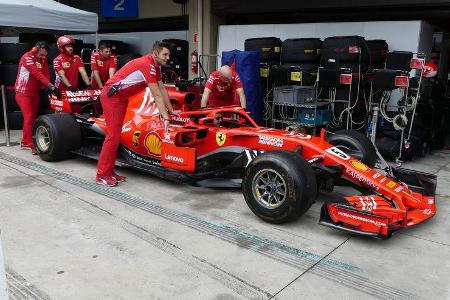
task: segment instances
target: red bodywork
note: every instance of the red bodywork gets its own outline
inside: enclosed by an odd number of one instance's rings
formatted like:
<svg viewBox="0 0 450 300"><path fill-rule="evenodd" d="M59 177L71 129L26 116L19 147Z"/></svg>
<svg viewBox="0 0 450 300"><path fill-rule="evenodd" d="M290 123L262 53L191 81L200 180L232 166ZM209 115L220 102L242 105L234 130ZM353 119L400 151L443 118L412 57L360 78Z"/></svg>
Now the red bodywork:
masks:
<svg viewBox="0 0 450 300"><path fill-rule="evenodd" d="M414 225L424 221L435 215L436 211L434 192L435 186L435 177L428 178L431 191L427 194L420 189L421 180L409 184L397 181L349 156L326 141L324 131L318 137L258 126L244 109L235 106L212 109L195 109L200 100L200 90L183 92L178 91L175 86L169 86L168 91L173 103L181 110L180 117L172 118L169 133L165 134L158 110L148 88L130 98L122 130L121 144L131 157L142 157L155 159L164 168L195 174L198 160L210 154L231 149L242 149L259 150L263 152L278 150L287 150L297 152L313 165L318 164L325 167L332 167L340 172L341 176L362 187L366 188L368 192L363 195L347 196L343 202L335 203L325 203L322 209L321 224L352 232L381 237L386 237L397 229ZM52 107L58 111L77 113L84 97L98 96L100 91L84 91L77 93L63 92L63 100L51 99ZM89 118L96 126L106 133L107 129L103 114L97 117L93 115ZM187 94L191 94L195 99L188 104L185 103Z"/></svg>

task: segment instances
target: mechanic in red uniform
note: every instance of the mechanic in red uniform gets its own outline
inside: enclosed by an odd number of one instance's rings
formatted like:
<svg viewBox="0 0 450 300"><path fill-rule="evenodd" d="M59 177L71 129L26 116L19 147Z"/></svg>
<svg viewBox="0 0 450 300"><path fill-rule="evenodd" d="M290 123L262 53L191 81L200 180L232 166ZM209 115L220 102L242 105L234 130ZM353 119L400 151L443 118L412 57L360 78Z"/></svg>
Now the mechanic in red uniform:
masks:
<svg viewBox="0 0 450 300"><path fill-rule="evenodd" d="M24 54L21 58L18 68L18 72L15 84L16 101L21 109L23 116L23 131L21 143L20 142L21 149L31 149L33 154L36 154L32 141L32 129L35 121L40 100L40 95L39 95L41 88L47 88L59 95L59 91L55 87L50 81L50 77L49 68L46 57L48 53L48 45L43 41L38 41L32 49Z"/></svg>
<svg viewBox="0 0 450 300"><path fill-rule="evenodd" d="M91 67L92 73L91 84L94 89L102 89L107 80L116 72L117 66L117 58L111 54L111 46L106 43L101 43L99 47L99 51L92 52L91 57Z"/></svg>
<svg viewBox="0 0 450 300"><path fill-rule="evenodd" d="M163 119L166 132L169 125L169 114L179 115L173 111L167 92L162 82L160 67L166 64L169 59L170 51L170 45L167 43L156 41L152 48L152 52L139 58L132 60L126 64L107 81L101 92L100 98L105 115L107 128L107 134L103 144L98 163L98 167L96 179L97 184L109 186L115 186L120 182L125 181L125 177L121 176L114 172L114 168L125 114L129 97L144 89L148 86L155 99L156 104Z"/></svg>
<svg viewBox="0 0 450 300"><path fill-rule="evenodd" d="M228 65L224 65L217 71L212 72L207 80L201 102L201 108L210 107L216 107L234 105L235 93L238 95L241 107L246 108L246 100L242 84L237 73L233 71Z"/></svg>
<svg viewBox="0 0 450 300"><path fill-rule="evenodd" d="M73 48L74 40L69 36L60 36L57 41L57 46L61 53L61 54L54 59L53 64L56 75L55 86L62 91L70 91L74 92L78 91L78 72L80 72L81 76L87 87L87 89L92 89L89 79L80 56L73 54Z"/></svg>

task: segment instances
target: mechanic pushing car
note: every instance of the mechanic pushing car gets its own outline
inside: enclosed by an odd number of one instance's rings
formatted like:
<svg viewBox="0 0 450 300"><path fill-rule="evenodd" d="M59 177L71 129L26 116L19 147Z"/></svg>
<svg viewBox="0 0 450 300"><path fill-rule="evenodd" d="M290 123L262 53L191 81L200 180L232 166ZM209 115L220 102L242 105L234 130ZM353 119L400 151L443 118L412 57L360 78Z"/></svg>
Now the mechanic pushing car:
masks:
<svg viewBox="0 0 450 300"><path fill-rule="evenodd" d="M74 54L73 44L75 42L73 38L69 36L60 36L57 41L57 46L61 53L54 59L53 64L56 76L55 85L62 91L69 91L74 92L78 91L78 72L79 72L88 89L92 89L89 79L80 56Z"/></svg>
<svg viewBox="0 0 450 300"><path fill-rule="evenodd" d="M40 100L40 91L42 87L47 88L56 94L60 93L50 81L49 67L47 62L48 46L45 41L38 41L32 49L24 54L21 58L18 68L17 78L15 84L16 100L23 114L23 133L21 143L20 142L21 149L31 149L32 153L36 155L32 140L32 129L35 121Z"/></svg>
<svg viewBox="0 0 450 300"><path fill-rule="evenodd" d="M111 45L107 43L100 43L99 47L99 51L92 52L90 61L92 73L91 84L94 89L102 89L107 80L113 76L116 71L117 67L117 58L111 54Z"/></svg>
<svg viewBox="0 0 450 300"><path fill-rule="evenodd" d="M207 107L211 108L232 105L234 105L235 93L238 95L241 107L246 109L246 100L242 84L238 74L231 69L231 67L224 65L218 70L211 73L206 83L203 95L201 101L201 108L205 108Z"/></svg>
<svg viewBox="0 0 450 300"><path fill-rule="evenodd" d="M119 175L114 172L114 168L124 119L128 103L128 98L138 92L143 90L148 86L154 99L160 113L164 121L165 131L167 132L169 124L169 114L179 115L173 109L166 90L162 81L160 68L168 62L170 54L170 46L168 43L156 41L152 48L152 52L139 58L130 61L124 66L107 81L101 92L100 99L106 118L107 132L99 158L96 180L97 184L109 186L115 186L120 182L125 181L125 177Z"/></svg>

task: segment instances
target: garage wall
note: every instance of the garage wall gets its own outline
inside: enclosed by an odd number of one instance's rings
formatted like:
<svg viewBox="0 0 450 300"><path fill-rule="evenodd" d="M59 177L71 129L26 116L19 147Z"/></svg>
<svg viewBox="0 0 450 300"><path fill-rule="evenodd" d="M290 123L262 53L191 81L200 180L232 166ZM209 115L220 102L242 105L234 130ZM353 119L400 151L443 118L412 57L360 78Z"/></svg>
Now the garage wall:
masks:
<svg viewBox="0 0 450 300"><path fill-rule="evenodd" d="M425 40L420 46L421 51L427 50L424 48L429 48L428 53L432 52L430 43L425 41L429 37L432 42L432 27L421 21L381 21L379 22L351 22L329 23L278 24L242 25L223 25L219 27L218 49L218 53L235 49L244 50L244 42L246 38L267 37L278 37L282 40L289 38L304 38L315 37L323 39L330 36L355 35L359 35L369 39L384 39L388 42L390 50L397 50L417 52L419 48L419 40Z"/></svg>
<svg viewBox="0 0 450 300"><path fill-rule="evenodd" d="M150 1L146 0L139 0L139 18L156 18L174 16L178 16L182 15L182 5L174 2L170 0L154 0Z"/></svg>
<svg viewBox="0 0 450 300"><path fill-rule="evenodd" d="M155 41L159 40L172 38L179 39L187 39L187 31L164 31L160 32L138 32L118 33L98 34L99 41L103 39L110 40L120 40L126 43L132 44L136 51L142 54L148 53L150 51L151 47ZM86 43L95 43L95 34L84 34L82 35L74 35L74 38L81 39Z"/></svg>

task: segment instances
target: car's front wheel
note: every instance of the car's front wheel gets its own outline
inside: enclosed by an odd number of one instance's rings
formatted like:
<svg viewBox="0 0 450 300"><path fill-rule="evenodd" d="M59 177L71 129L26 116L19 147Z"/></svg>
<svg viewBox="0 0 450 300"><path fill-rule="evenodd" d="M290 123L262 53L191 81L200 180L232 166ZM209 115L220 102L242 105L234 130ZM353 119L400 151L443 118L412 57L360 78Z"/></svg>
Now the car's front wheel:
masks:
<svg viewBox="0 0 450 300"><path fill-rule="evenodd" d="M271 152L267 152L256 157L249 165L245 171L242 183L244 197L249 208L259 217L267 222L276 223L281 223L294 220L306 212L315 200L317 192L316 176L310 165L297 153L289 151L275 151Z"/></svg>

